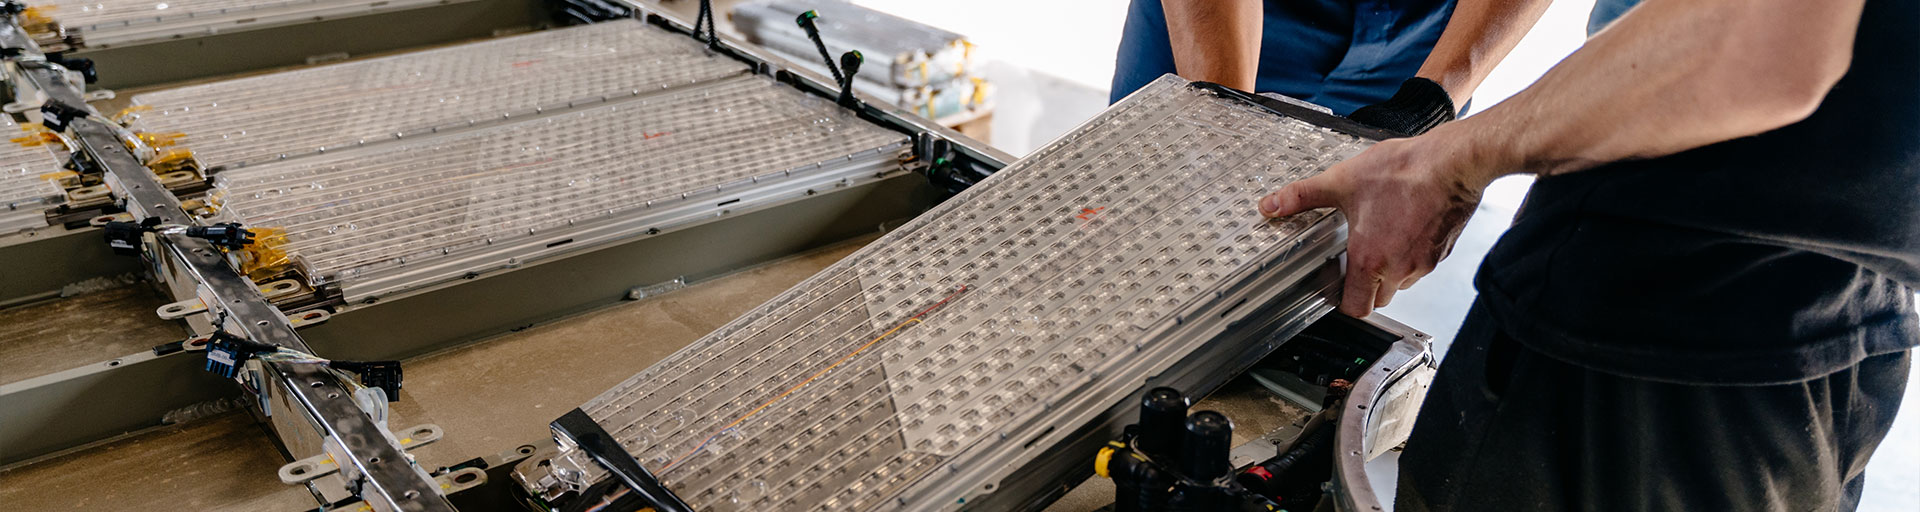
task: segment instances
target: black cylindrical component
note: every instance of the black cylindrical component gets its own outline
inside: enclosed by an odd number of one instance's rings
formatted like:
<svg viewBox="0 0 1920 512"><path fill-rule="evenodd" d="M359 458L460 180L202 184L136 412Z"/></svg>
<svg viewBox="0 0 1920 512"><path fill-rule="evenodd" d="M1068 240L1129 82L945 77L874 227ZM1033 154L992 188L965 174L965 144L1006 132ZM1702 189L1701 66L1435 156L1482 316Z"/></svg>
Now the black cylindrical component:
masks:
<svg viewBox="0 0 1920 512"><path fill-rule="evenodd" d="M1115 493L1113 512L1146 512L1140 501L1140 494L1141 484L1129 475L1122 477L1113 478Z"/></svg>
<svg viewBox="0 0 1920 512"><path fill-rule="evenodd" d="M1148 390L1142 399L1138 435L1135 444L1144 453L1165 463L1171 463L1180 449L1184 436L1184 425L1187 420L1189 403L1180 391L1169 387L1160 387Z"/></svg>
<svg viewBox="0 0 1920 512"><path fill-rule="evenodd" d="M1115 485L1115 512L1152 512L1168 510L1168 502L1171 497L1172 478L1150 462L1134 458L1122 452L1113 456L1107 470Z"/></svg>
<svg viewBox="0 0 1920 512"><path fill-rule="evenodd" d="M1202 483L1211 482L1228 474L1231 470L1230 456L1232 423L1225 415L1212 411L1200 411L1191 415L1186 422L1186 438L1179 469L1187 478Z"/></svg>

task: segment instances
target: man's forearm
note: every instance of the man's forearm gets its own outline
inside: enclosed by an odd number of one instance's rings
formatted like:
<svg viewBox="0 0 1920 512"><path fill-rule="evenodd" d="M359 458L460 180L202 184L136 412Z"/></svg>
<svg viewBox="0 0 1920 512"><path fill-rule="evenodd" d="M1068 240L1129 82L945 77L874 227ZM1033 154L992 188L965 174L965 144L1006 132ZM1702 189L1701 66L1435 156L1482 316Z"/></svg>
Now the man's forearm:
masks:
<svg viewBox="0 0 1920 512"><path fill-rule="evenodd" d="M1523 92L1477 116L1433 130L1427 137L1473 159L1467 182L1483 184L1506 173L1556 174L1584 170L1605 162L1661 156L1725 140L1760 133L1805 119L1849 66L1863 0L1808 2L1800 0L1650 0L1621 18Z"/></svg>
<svg viewBox="0 0 1920 512"><path fill-rule="evenodd" d="M1247 91L1254 90L1258 67L1263 18L1260 0L1161 0L1178 75L1191 80L1208 81Z"/></svg>
<svg viewBox="0 0 1920 512"><path fill-rule="evenodd" d="M1551 0L1460 0L1456 5L1444 32L1416 75L1439 83L1448 93L1456 106L1464 104L1495 67L1522 39L1551 3Z"/></svg>

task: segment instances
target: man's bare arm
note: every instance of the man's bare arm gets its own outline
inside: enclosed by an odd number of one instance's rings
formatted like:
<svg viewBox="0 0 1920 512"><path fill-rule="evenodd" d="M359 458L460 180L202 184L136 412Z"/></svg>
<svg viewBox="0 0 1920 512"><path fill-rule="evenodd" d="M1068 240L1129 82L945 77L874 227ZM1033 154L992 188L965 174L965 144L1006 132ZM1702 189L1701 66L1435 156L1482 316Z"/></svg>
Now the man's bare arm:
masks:
<svg viewBox="0 0 1920 512"><path fill-rule="evenodd" d="M1416 76L1434 81L1443 87L1456 105L1463 104L1493 69L1521 40L1550 5L1552 0L1460 0L1456 5L1445 30Z"/></svg>
<svg viewBox="0 0 1920 512"><path fill-rule="evenodd" d="M1799 121L1812 113L1848 68L1864 0L1809 2L1793 0L1652 0L1629 12L1527 89L1476 117L1457 123L1449 133L1434 133L1436 141L1481 153L1476 183L1511 173L1556 174L1581 170L1611 161L1662 156L1721 141L1761 133Z"/></svg>
<svg viewBox="0 0 1920 512"><path fill-rule="evenodd" d="M1262 4L1259 0L1161 0L1177 73L1190 80L1214 82L1241 90L1253 91L1258 69L1263 18Z"/></svg>
<svg viewBox="0 0 1920 512"><path fill-rule="evenodd" d="M1808 117L1848 68L1864 0L1649 0L1616 22L1526 90L1474 117L1441 126L1420 137L1385 141L1315 177L1289 185L1261 199L1260 213L1274 218L1320 207L1340 207L1350 223L1347 276L1341 310L1362 317L1426 274L1447 254L1487 184L1499 176L1518 173L1553 174L1582 171L1610 161L1655 157L1778 128Z"/></svg>

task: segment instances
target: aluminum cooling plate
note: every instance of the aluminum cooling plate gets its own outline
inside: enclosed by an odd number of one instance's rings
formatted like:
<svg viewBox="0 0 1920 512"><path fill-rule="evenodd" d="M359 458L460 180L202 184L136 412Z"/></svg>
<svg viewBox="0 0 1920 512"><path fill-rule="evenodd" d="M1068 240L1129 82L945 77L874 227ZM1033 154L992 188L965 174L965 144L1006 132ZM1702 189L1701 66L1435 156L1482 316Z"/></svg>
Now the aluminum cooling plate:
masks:
<svg viewBox="0 0 1920 512"><path fill-rule="evenodd" d="M432 50L140 94L132 100L142 111L132 125L135 130L186 133L184 143L208 167L232 167L430 134L437 131L505 121L636 96L746 73L747 64L709 52L692 39L629 20L616 21L540 32Z"/></svg>
<svg viewBox="0 0 1920 512"><path fill-rule="evenodd" d="M1207 346L1214 335L1296 285L1338 253L1344 240L1344 218L1323 210L1269 223L1256 215L1254 201L1268 190L1314 174L1368 146L1371 140L1292 118L1168 75L1144 88L1068 135L580 407L683 500L700 510L850 510L954 508L993 488L1016 468L1040 456L1186 355ZM526 482L592 482L608 475L562 434L562 455L553 457L549 477L523 477ZM1316 287L1316 307L1325 312L1324 287Z"/></svg>
<svg viewBox="0 0 1920 512"><path fill-rule="evenodd" d="M366 294L411 289L473 273L516 266L540 258L713 217L728 209L737 210L902 171L907 137L858 120L828 100L804 94L760 76L740 76L697 87L655 93L570 112L225 171L218 176L226 215L255 228L284 228L287 237L279 246L302 264L315 285L341 284L350 302Z"/></svg>

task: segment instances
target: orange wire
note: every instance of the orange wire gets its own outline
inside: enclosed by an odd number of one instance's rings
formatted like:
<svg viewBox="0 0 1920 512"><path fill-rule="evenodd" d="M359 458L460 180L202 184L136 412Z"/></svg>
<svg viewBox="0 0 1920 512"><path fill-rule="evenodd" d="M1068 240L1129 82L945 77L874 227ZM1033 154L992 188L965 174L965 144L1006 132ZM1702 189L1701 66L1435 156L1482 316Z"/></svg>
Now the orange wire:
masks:
<svg viewBox="0 0 1920 512"><path fill-rule="evenodd" d="M722 433L739 425L752 416L760 412L802 388L891 335L911 324L920 322L924 315L946 304L969 289L969 285L963 285L945 298L910 317L823 369L745 414L720 429L690 451L671 461L662 469L662 473L672 469L688 458L696 454L712 440Z"/></svg>

